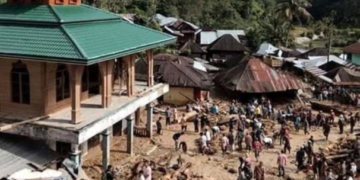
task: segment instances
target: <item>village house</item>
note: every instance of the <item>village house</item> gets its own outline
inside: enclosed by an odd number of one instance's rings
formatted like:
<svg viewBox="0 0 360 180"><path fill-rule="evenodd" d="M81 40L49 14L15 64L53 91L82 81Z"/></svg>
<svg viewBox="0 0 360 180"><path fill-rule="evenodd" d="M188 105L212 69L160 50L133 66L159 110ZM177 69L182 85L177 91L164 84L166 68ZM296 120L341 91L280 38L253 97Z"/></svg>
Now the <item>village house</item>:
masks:
<svg viewBox="0 0 360 180"><path fill-rule="evenodd" d="M183 45L183 46L179 48L179 54L181 55L188 56L193 58L197 58L206 59L206 55L207 55L206 49L204 49L199 45L197 44L193 41L188 41L188 42Z"/></svg>
<svg viewBox="0 0 360 180"><path fill-rule="evenodd" d="M360 67L360 43L354 43L356 44L352 44L344 48L344 51L346 55L346 60L347 60L351 62L356 65L359 65Z"/></svg>
<svg viewBox="0 0 360 180"><path fill-rule="evenodd" d="M40 139L47 143L50 148L65 156L70 155L75 164L81 165L81 157L86 155L88 149L99 144L100 136L103 150L103 168L110 164L110 136L122 134L123 130L127 130L127 152L133 155L134 113L140 108L146 106L147 114L147 130L150 137L152 132L152 106L149 104L169 91L169 85L161 83L154 84L153 75L153 48L176 42L175 37L121 20L119 16L90 6L82 5L80 0L66 0L22 1L8 0L8 2L0 5L0 67L1 83L0 95L1 132L30 137L36 139ZM146 52L147 70L147 77L146 82L135 82L135 64L136 54ZM17 167L0 165L2 172L12 171ZM119 76L113 77L115 67L121 67ZM115 78L120 78L119 83L116 87L113 83ZM3 149L0 145L0 154Z"/></svg>
<svg viewBox="0 0 360 180"><path fill-rule="evenodd" d="M201 31L201 32L197 34L196 43L203 47L207 48L209 45L222 36L226 34L231 35L239 42L243 44L246 44L245 31L243 30L215 30L211 31Z"/></svg>
<svg viewBox="0 0 360 180"><path fill-rule="evenodd" d="M186 43L189 41L196 41L196 35L201 32L201 29L197 26L192 23L185 21L184 20L171 17L166 17L160 14L156 14L154 17L157 22L159 23L160 27L162 27L163 31L177 37L177 42L178 48L180 48Z"/></svg>
<svg viewBox="0 0 360 180"><path fill-rule="evenodd" d="M247 47L242 44L231 35L230 34L226 34L211 43L207 48L207 58L210 62L223 64L221 63L223 63L228 59L234 56L241 55L245 54L245 53L250 51Z"/></svg>
<svg viewBox="0 0 360 180"><path fill-rule="evenodd" d="M242 97L249 97L248 94L252 94L254 95L271 93L282 92L295 92L299 89L305 87L301 81L290 75L282 72L277 71L270 67L259 59L254 57L250 57L243 60L233 67L226 70L218 74L215 78L215 83L224 88L228 92L235 96L240 96L246 94L246 95Z"/></svg>
<svg viewBox="0 0 360 180"><path fill-rule="evenodd" d="M187 57L168 54L159 54L154 57L154 77L156 81L168 84L170 85L169 92L164 95L162 99L164 103L169 104L184 105L190 101L203 100L207 100L210 94L209 91L211 87L212 83L211 79L207 73L206 68L200 65L195 61ZM146 72L146 67L147 65L145 61L140 58L136 63L136 73L138 80L144 80L144 76Z"/></svg>

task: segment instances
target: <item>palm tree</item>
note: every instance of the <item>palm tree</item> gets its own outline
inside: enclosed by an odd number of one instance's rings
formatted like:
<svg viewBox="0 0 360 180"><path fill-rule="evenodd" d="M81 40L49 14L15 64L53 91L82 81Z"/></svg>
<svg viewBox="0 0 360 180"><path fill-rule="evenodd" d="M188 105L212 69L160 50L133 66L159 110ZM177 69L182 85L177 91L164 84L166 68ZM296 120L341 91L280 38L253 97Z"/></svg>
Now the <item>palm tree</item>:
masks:
<svg viewBox="0 0 360 180"><path fill-rule="evenodd" d="M301 18L305 19L307 20L312 18L311 14L307 11L307 8L309 8L312 6L309 0L282 0L277 6L275 10L276 15L278 19L284 21L288 21L292 22L294 19L294 18L301 23Z"/></svg>

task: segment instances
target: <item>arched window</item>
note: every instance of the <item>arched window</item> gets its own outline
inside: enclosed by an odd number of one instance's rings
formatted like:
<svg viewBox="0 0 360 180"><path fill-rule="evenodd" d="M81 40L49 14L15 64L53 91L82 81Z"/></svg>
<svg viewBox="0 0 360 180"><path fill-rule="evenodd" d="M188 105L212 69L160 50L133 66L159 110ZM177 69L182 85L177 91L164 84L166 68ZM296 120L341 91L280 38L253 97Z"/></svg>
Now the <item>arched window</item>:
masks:
<svg viewBox="0 0 360 180"><path fill-rule="evenodd" d="M12 64L11 77L11 94L12 102L17 103L26 104L30 104L30 82L29 73L25 64L24 64L20 61L17 62Z"/></svg>
<svg viewBox="0 0 360 180"><path fill-rule="evenodd" d="M56 74L56 100L57 102L68 98L70 97L70 86L69 77L69 73L65 64L58 64Z"/></svg>

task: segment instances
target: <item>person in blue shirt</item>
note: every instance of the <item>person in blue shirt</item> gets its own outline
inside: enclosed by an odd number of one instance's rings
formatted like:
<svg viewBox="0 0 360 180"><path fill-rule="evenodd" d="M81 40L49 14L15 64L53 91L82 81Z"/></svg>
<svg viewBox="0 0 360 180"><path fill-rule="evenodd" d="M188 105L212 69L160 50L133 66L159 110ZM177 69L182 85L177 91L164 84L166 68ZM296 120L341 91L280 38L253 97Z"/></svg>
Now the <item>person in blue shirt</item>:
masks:
<svg viewBox="0 0 360 180"><path fill-rule="evenodd" d="M210 112L213 114L217 114L218 112L218 108L216 104L213 104L211 108L210 107Z"/></svg>

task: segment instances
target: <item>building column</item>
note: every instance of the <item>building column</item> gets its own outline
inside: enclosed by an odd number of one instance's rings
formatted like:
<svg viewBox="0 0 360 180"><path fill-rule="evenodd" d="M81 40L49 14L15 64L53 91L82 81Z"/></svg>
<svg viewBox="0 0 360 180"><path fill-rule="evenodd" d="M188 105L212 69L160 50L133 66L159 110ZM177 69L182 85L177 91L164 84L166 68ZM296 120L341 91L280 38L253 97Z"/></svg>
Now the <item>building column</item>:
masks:
<svg viewBox="0 0 360 180"><path fill-rule="evenodd" d="M147 125L146 123L147 130L149 134L149 137L152 138L153 128L153 124L152 126L153 120L153 108L150 103L146 105L147 115Z"/></svg>
<svg viewBox="0 0 360 180"><path fill-rule="evenodd" d="M127 84L126 82L127 88L127 93L129 97L135 95L135 60L136 56L134 55L135 54L131 55L124 57L124 61L126 62L127 66Z"/></svg>
<svg viewBox="0 0 360 180"><path fill-rule="evenodd" d="M101 104L103 108L107 108L110 107L111 103L112 95L112 78L114 67L114 60L111 60L107 61L99 63L99 67L101 75L101 88L102 104Z"/></svg>
<svg viewBox="0 0 360 180"><path fill-rule="evenodd" d="M68 69L70 76L71 99L71 108L72 106L71 115L71 122L74 124L80 123L81 121L80 113L81 97L81 86L82 76L84 68L84 66L76 65L68 65Z"/></svg>
<svg viewBox="0 0 360 180"><path fill-rule="evenodd" d="M103 170L106 171L107 167L110 163L110 133L111 133L109 128L107 129L101 134L102 136L102 160Z"/></svg>
<svg viewBox="0 0 360 180"><path fill-rule="evenodd" d="M139 107L135 112L135 124L136 126L140 125L141 115L141 111Z"/></svg>
<svg viewBox="0 0 360 180"><path fill-rule="evenodd" d="M147 50L146 52L147 60L148 68L148 72L147 70L148 74L147 84L150 88L151 87L154 85L154 74L153 69L154 65L153 54L153 50Z"/></svg>
<svg viewBox="0 0 360 180"><path fill-rule="evenodd" d="M134 154L133 150L134 136L134 121L133 117L130 116L126 118L127 122L127 151L132 157Z"/></svg>
<svg viewBox="0 0 360 180"><path fill-rule="evenodd" d="M70 159L72 160L74 164L73 169L74 174L78 175L79 173L79 171L81 167L81 155L80 146L77 144L71 144L71 150Z"/></svg>

